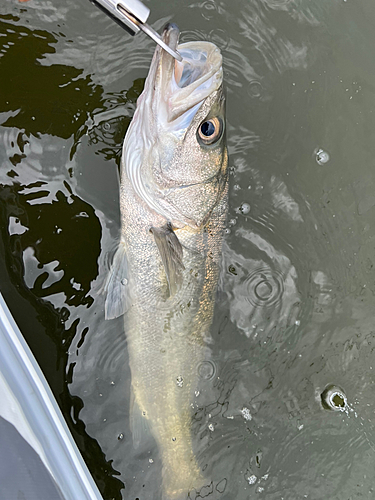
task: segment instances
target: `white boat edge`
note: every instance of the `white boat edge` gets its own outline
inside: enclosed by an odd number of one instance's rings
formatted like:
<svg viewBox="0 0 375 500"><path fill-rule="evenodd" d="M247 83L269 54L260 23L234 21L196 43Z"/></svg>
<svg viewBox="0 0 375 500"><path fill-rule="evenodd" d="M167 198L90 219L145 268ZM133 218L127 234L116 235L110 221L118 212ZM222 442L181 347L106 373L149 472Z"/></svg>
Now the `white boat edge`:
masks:
<svg viewBox="0 0 375 500"><path fill-rule="evenodd" d="M51 475L65 500L104 500L101 495L82 457L46 380L32 353L22 335L0 292L0 416L12 424L22 436L38 454Z"/></svg>

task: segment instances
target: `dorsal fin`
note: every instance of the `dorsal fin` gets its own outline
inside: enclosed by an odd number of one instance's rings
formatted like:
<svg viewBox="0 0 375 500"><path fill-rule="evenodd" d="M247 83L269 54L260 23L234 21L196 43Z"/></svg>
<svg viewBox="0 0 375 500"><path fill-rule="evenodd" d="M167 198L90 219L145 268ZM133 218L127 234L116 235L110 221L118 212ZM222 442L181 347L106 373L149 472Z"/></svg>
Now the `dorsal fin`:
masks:
<svg viewBox="0 0 375 500"><path fill-rule="evenodd" d="M162 261L166 274L169 287L170 296L173 296L178 290L182 283L183 278L182 273L184 269L183 260L183 249L181 244L173 230L172 225L168 222L167 224L161 227L152 227L151 230L161 256Z"/></svg>

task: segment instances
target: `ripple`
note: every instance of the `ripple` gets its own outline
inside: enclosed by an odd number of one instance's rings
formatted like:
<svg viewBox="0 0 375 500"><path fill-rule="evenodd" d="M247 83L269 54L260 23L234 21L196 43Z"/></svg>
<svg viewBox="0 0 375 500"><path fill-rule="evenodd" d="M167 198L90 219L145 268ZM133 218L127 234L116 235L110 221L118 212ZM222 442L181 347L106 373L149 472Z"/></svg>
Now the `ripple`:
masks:
<svg viewBox="0 0 375 500"><path fill-rule="evenodd" d="M98 365L104 374L112 374L116 372L119 368L123 362L124 358L124 354L126 351L126 340L124 335L122 334L115 336L117 337L112 336L112 341L103 343L100 357L98 359L99 362ZM104 324L105 328L109 325Z"/></svg>
<svg viewBox="0 0 375 500"><path fill-rule="evenodd" d="M280 33L275 26L271 17L266 15L266 10L261 2L252 2L244 5L241 11L241 16L234 17L231 12L228 15L237 27L242 40L243 52L247 59L254 61L255 64L261 68L263 73L269 71L277 71L281 73L289 68L306 68L307 64L308 50L307 45L303 42L296 43L296 41L290 37L289 33ZM282 6L279 10L287 10L287 6ZM259 56L264 59L261 64ZM293 12L297 11L293 6ZM248 39L246 43L243 39Z"/></svg>
<svg viewBox="0 0 375 500"><path fill-rule="evenodd" d="M299 222L303 222L303 218L301 217L300 210L298 203L290 196L288 189L285 183L275 176L271 176L269 187L271 191L271 196L274 208L279 211L283 212L291 219Z"/></svg>
<svg viewBox="0 0 375 500"><path fill-rule="evenodd" d="M217 6L216 5L215 0L207 0L200 5L200 6L202 10L201 14L204 19L208 21L211 21L214 17L217 10Z"/></svg>
<svg viewBox="0 0 375 500"><path fill-rule="evenodd" d="M232 38L230 38L225 53L224 65L225 79L226 86L234 91L245 84L245 86L247 81L258 80L260 77L255 70L249 59L242 49L242 45L237 42Z"/></svg>
<svg viewBox="0 0 375 500"><path fill-rule="evenodd" d="M219 28L216 28L210 31L208 39L218 47L221 51L225 51L228 47L231 39L230 38L227 31L224 30Z"/></svg>
<svg viewBox="0 0 375 500"><path fill-rule="evenodd" d="M207 33L203 31L197 30L184 30L181 32L179 44L195 41L207 40Z"/></svg>
<svg viewBox="0 0 375 500"><path fill-rule="evenodd" d="M225 278L227 282L224 287L230 300L230 318L236 323L237 327L249 337L256 338L259 334L263 339L272 332L272 335L285 335L286 329L290 327L295 328L300 306L300 297L296 285L296 270L287 257L273 247L270 243L254 233L245 231L242 227L236 230L236 237L244 236L244 241L238 246L243 248L243 255L225 247L224 257L227 271ZM256 255L262 253L263 259L256 260L245 256L249 253Z"/></svg>
<svg viewBox="0 0 375 500"><path fill-rule="evenodd" d="M91 60L91 64L94 70L94 74L99 79L101 84L107 85L131 73L136 69L139 76L142 69L144 78L148 71L154 50L155 50L154 43L149 37L140 35L136 37L128 37L125 44L122 36L114 37L112 32L101 36ZM153 27L157 32L165 22L158 22Z"/></svg>
<svg viewBox="0 0 375 500"><path fill-rule="evenodd" d="M253 98L261 98L263 93L263 89L262 84L258 81L254 80L249 82L247 91L249 96Z"/></svg>
<svg viewBox="0 0 375 500"><path fill-rule="evenodd" d="M261 268L253 271L251 275L246 279L247 285L246 285L248 292L247 298L252 305L262 307L270 307L282 300L282 296L284 292L284 279L282 275L276 271L265 268Z"/></svg>
<svg viewBox="0 0 375 500"><path fill-rule="evenodd" d="M285 10L287 10L287 6L290 4L294 3L294 0L263 0L264 3L270 8Z"/></svg>
<svg viewBox="0 0 375 500"><path fill-rule="evenodd" d="M45 24L49 23L54 24L58 22L66 21L68 12L74 9L78 9L76 5L74 6L73 2L68 2L71 4L68 6L65 4L60 6L56 6L52 1L46 1L40 4L36 2L32 2L27 5L28 15L37 19L41 21Z"/></svg>
<svg viewBox="0 0 375 500"><path fill-rule="evenodd" d="M199 377L204 380L208 381L213 379L216 373L216 366L214 362L210 361L204 361L199 364L197 369Z"/></svg>

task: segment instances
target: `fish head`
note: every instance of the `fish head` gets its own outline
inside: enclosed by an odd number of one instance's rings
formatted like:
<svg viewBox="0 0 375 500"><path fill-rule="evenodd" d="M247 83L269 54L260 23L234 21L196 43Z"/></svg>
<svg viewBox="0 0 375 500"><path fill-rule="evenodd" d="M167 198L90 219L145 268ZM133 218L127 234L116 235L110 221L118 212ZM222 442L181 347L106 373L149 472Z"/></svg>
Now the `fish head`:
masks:
<svg viewBox="0 0 375 500"><path fill-rule="evenodd" d="M204 41L195 41L178 45L179 30L176 25L170 24L164 28L163 41L182 54L183 61L179 62L158 46L154 55L143 93L138 100L136 111L124 143L123 165L135 191L151 208L178 228L187 224L192 227L200 227L207 219L218 201L227 181L227 152L225 136L225 100L223 84L222 57L220 51L214 44Z"/></svg>

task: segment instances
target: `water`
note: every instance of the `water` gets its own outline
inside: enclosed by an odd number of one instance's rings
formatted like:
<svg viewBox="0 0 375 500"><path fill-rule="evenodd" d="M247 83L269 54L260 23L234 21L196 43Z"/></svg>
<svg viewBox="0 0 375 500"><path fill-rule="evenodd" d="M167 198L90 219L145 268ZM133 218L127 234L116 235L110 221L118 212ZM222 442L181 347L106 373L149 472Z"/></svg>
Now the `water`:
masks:
<svg viewBox="0 0 375 500"><path fill-rule="evenodd" d="M181 41L209 39L223 50L227 93L228 137L231 170L230 203L219 296L211 335L207 337L208 363L196 367L201 377L192 425L199 460L212 482L201 494L213 499L334 499L374 498L373 464L375 452L374 343L375 139L375 61L373 56L375 8L373 0L317 2L303 0L149 2L153 27L158 30L172 18L182 29ZM142 35L132 39L88 2L68 0L57 8L53 2L0 3L0 209L1 225L0 262L1 290L47 378L81 450L105 499L160 500L161 466L156 445L151 441L134 450L129 426L130 376L121 319L105 323L102 288L119 229L117 182L121 145L152 57L154 44Z"/></svg>

